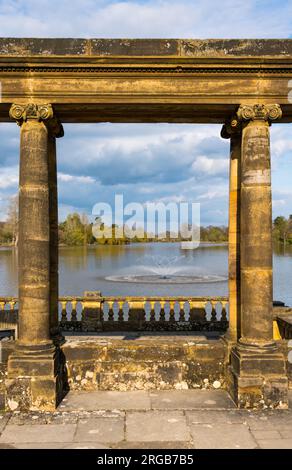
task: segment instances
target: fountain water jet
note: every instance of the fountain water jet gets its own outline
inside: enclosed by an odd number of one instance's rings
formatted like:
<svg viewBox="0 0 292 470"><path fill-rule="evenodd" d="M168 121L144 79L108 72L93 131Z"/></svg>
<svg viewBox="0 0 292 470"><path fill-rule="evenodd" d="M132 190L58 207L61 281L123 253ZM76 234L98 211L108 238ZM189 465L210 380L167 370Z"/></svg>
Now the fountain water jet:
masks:
<svg viewBox="0 0 292 470"><path fill-rule="evenodd" d="M116 282L151 284L183 284L224 282L228 279L225 276L198 273L198 269L193 266L186 266L186 262L182 265L177 265L178 261L182 259L186 259L185 255L171 257L146 255L143 259L148 259L150 263L139 266L134 266L130 269L135 273L129 273L130 268L127 268L127 272L124 274L108 276L105 279L109 281Z"/></svg>

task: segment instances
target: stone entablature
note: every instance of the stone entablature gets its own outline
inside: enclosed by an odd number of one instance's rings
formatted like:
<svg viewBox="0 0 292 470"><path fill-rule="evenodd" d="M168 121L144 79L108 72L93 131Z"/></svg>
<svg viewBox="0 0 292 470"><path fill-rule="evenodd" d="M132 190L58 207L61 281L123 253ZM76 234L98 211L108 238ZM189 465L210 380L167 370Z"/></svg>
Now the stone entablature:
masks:
<svg viewBox="0 0 292 470"><path fill-rule="evenodd" d="M8 107L14 102L25 104L29 102L51 103L62 122L159 122L224 123L241 103L252 105L256 103L266 104L277 103L282 106L282 122L292 122L292 113L288 95L291 89L289 83L292 78L292 40L189 40L157 39L153 40L91 39L20 39L0 38L0 78L2 86L2 99L0 105L0 121L8 121Z"/></svg>

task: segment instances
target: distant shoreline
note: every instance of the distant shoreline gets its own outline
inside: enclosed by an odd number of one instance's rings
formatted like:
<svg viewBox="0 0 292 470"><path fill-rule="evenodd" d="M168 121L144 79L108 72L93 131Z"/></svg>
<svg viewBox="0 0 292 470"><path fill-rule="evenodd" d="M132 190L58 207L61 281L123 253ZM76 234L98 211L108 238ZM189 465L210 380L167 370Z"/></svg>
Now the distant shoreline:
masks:
<svg viewBox="0 0 292 470"><path fill-rule="evenodd" d="M89 244L69 245L61 243L57 246L60 248L74 248L87 247L85 248L92 247L110 247L121 246L119 247L126 246L136 245L149 244L158 244L175 243L180 244L185 241L181 241L169 240L170 241L162 240L158 240L156 241L153 240L149 241L133 242L121 244L101 244L97 243ZM205 245L209 245L226 246L228 245L228 241L221 242L213 241L200 241L198 246ZM12 244L0 244L0 248L17 248L19 247Z"/></svg>

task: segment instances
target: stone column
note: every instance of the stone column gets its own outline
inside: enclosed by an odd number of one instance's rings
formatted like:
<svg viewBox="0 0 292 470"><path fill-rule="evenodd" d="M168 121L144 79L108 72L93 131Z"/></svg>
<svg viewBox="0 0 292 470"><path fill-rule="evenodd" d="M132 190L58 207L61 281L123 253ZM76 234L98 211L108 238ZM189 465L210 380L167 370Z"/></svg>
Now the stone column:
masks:
<svg viewBox="0 0 292 470"><path fill-rule="evenodd" d="M8 378L6 382L6 403L8 409L26 410L30 409L53 410L57 403L63 388L61 384L60 375L63 370L61 364L62 352L52 343L50 331L50 292L51 288L50 279L50 207L49 184L49 138L54 120L52 105L27 104L29 105L12 105L9 116L21 126L20 157L19 220L19 338L16 344L15 352L10 356L8 364Z"/></svg>
<svg viewBox="0 0 292 470"><path fill-rule="evenodd" d="M224 138L230 138L230 160L229 183L229 214L228 237L228 278L229 300L229 326L227 334L225 336L230 342L236 342L240 334L240 173L241 151L241 127L236 116L225 123L220 134Z"/></svg>
<svg viewBox="0 0 292 470"><path fill-rule="evenodd" d="M240 256L241 274L241 336L237 344L231 353L231 368L233 376L233 397L240 407L285 407L287 403L287 380L283 355L279 351L273 339L272 298L272 218L269 126L272 121L281 118L281 108L277 105L248 105L239 107L237 114L238 120L242 122L241 181L241 202L240 239L241 251Z"/></svg>
<svg viewBox="0 0 292 470"><path fill-rule="evenodd" d="M56 142L56 137L61 137L64 135L62 126L58 122L57 120L51 120L48 128L49 132L48 139L48 171L49 193L49 206L50 242L50 328L51 334L54 340L60 343L64 342L64 338L61 333L59 326L58 310L59 288L59 273L58 268L59 264L58 245L58 203L57 180Z"/></svg>

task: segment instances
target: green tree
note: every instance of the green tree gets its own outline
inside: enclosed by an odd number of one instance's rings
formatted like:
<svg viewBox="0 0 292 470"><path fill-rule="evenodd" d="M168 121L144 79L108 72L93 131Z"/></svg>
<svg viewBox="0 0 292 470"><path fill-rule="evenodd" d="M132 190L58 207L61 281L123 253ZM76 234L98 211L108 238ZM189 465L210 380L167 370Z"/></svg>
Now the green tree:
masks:
<svg viewBox="0 0 292 470"><path fill-rule="evenodd" d="M287 238L289 231L289 221L283 216L279 216L274 219L273 226L273 232L274 240L275 238L284 243L285 246L287 239Z"/></svg>

